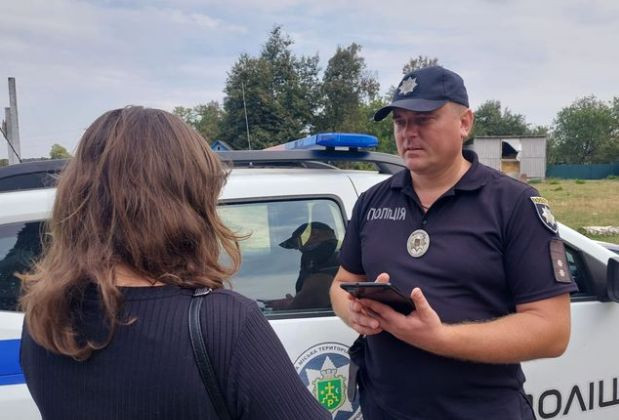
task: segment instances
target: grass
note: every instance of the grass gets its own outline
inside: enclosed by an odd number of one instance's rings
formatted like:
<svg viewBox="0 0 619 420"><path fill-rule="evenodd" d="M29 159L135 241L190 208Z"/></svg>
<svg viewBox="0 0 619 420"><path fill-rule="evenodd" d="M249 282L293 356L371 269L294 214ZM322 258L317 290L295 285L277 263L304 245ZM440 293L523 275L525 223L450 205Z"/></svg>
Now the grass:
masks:
<svg viewBox="0 0 619 420"><path fill-rule="evenodd" d="M547 179L542 182L534 182L534 187L540 191L541 195L550 201L552 211L558 221L577 230L593 239L619 244L619 235L596 235L586 234L581 228L585 226L612 226L619 227L619 178L610 179L598 180L581 180Z"/></svg>

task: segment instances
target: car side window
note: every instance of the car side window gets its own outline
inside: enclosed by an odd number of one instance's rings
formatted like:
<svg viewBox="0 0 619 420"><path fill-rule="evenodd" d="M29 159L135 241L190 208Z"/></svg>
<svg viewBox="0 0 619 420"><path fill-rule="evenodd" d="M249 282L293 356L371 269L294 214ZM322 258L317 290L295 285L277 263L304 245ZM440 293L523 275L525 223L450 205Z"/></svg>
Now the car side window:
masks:
<svg viewBox="0 0 619 420"><path fill-rule="evenodd" d="M243 260L239 273L232 278L232 288L243 295L256 300L265 314L280 317L313 316L332 314L328 291L339 266L338 256L345 230L342 208L336 201L331 199L295 199L237 203L220 205L218 210L224 222L236 232L248 237L240 242ZM34 221L0 225L0 310L16 311L20 290L20 281L14 274L28 271L42 251L41 236L44 222Z"/></svg>
<svg viewBox="0 0 619 420"><path fill-rule="evenodd" d="M299 199L226 204L219 207L219 213L225 223L237 233L249 236L240 242L243 260L240 271L232 280L232 288L245 296L255 299L265 314L280 317L313 316L331 314L331 306L328 291L339 266L338 255L345 229L342 210L336 201L329 199Z"/></svg>
<svg viewBox="0 0 619 420"><path fill-rule="evenodd" d="M566 244L565 248L568 265L573 280L578 285L579 291L571 293L573 298L587 298L595 296L589 277L589 272L583 259L579 252L575 249Z"/></svg>
<svg viewBox="0 0 619 420"><path fill-rule="evenodd" d="M41 237L42 222L36 221L32 222L23 222L0 225L0 310L9 311L16 311L20 290L20 280L14 275L17 273L28 271L31 267L34 260L38 258L42 250Z"/></svg>

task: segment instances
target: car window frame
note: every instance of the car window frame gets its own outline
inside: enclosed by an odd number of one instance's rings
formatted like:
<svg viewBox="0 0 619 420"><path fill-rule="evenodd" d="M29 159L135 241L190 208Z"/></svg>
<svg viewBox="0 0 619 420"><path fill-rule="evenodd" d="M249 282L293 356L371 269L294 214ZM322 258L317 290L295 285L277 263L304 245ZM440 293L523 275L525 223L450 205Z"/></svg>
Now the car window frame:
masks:
<svg viewBox="0 0 619 420"><path fill-rule="evenodd" d="M46 224L49 220L45 218L37 218L35 219L29 219L13 221L5 223L0 224L0 229L10 225L20 224L24 227L29 224L35 223L38 224L38 243L39 253L35 256L32 257L34 262L39 259L45 247L44 236L47 232L47 228ZM12 309L0 307L0 312L17 313L23 313L16 307ZM16 301L18 302L20 297L21 289L16 297ZM32 268L32 265L28 265L28 270L22 272L26 272ZM16 242L19 240L16 236Z"/></svg>
<svg viewBox="0 0 619 420"><path fill-rule="evenodd" d="M348 227L349 220L347 218L344 204L340 197L334 194L297 194L293 195L281 195L220 199L218 205L252 204L257 204L277 202L303 201L316 200L330 200L336 204L340 212L345 234ZM309 318L334 317L335 313L332 308L328 310L324 309L285 311L280 311L271 313L263 312L263 315L270 320L296 319Z"/></svg>
<svg viewBox="0 0 619 420"><path fill-rule="evenodd" d="M566 252L571 254L573 256L575 264L577 264L581 273L582 281L587 290L582 290L581 284L577 283L579 291L571 294L570 296L571 302L582 302L599 301L598 295L596 295L591 272L589 266L582 250L564 241Z"/></svg>

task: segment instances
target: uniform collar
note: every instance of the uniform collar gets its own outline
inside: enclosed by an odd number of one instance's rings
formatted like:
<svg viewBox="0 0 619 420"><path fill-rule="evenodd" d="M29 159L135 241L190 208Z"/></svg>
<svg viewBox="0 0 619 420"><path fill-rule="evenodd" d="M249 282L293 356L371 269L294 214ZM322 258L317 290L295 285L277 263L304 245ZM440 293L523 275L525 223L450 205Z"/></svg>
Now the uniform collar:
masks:
<svg viewBox="0 0 619 420"><path fill-rule="evenodd" d="M453 190L472 191L480 188L485 185L491 176L491 173L486 166L480 164L477 155L474 151L466 149L462 151L464 158L470 162L471 166L453 188ZM412 190L412 181L410 172L408 169L404 169L393 176L391 183L391 189Z"/></svg>

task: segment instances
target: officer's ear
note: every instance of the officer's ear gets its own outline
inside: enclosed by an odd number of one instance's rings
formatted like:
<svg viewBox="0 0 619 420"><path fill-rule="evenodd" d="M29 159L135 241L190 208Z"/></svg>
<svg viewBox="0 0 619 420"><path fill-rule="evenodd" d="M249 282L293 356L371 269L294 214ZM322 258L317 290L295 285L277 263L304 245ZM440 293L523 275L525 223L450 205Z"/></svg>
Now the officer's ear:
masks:
<svg viewBox="0 0 619 420"><path fill-rule="evenodd" d="M461 137L464 141L467 139L472 129L474 122L474 114L472 110L468 108L462 106L462 112L459 113L459 118Z"/></svg>

